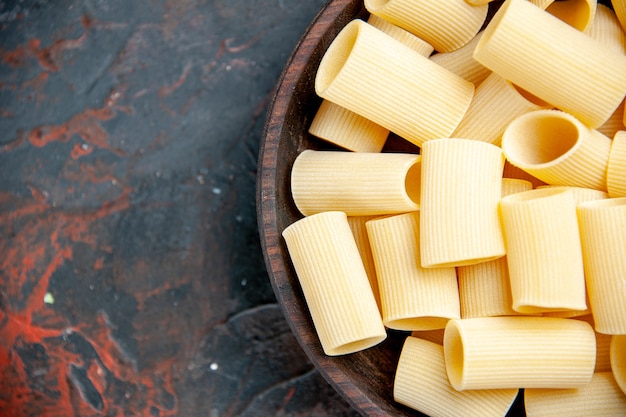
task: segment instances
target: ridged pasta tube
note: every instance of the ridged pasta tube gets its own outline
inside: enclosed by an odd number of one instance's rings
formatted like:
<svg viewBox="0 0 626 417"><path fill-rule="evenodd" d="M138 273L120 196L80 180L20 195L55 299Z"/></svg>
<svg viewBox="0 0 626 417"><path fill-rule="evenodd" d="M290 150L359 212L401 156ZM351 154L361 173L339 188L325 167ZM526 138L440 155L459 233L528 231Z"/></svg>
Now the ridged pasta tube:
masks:
<svg viewBox="0 0 626 417"><path fill-rule="evenodd" d="M588 323L578 320L560 318L526 317L493 317L450 320L446 327L444 337L444 347L446 370L452 386L458 390L506 388L576 388L584 386L591 380L594 371L596 350L594 331Z"/></svg>
<svg viewBox="0 0 626 417"><path fill-rule="evenodd" d="M489 143L467 139L448 138L428 141L422 146L422 164L420 249L422 266L428 268L468 265L495 259L505 254L504 243L498 213L498 203L501 197L502 175L504 160L501 149Z"/></svg>
<svg viewBox="0 0 626 417"><path fill-rule="evenodd" d="M578 204L577 209L584 264L588 293L596 331L607 334L619 334L626 335L626 259L626 197L618 198L597 200Z"/></svg>
<svg viewBox="0 0 626 417"><path fill-rule="evenodd" d="M508 125L502 136L502 148L507 159L510 163L551 185L568 185L607 191L606 174L612 140L596 130L590 129L570 114L557 110L535 110L519 116Z"/></svg>
<svg viewBox="0 0 626 417"><path fill-rule="evenodd" d="M320 342L325 353L330 356L343 355L366 349L383 341L386 337L386 332L365 270L345 214L341 212L326 212L303 218L291 224L282 233Z"/></svg>
<svg viewBox="0 0 626 417"><path fill-rule="evenodd" d="M450 318L460 318L459 295L455 268L422 268L420 264L419 243L420 215L417 211L409 213L372 220L366 223L379 284L383 321L386 327L399 330L430 330L444 327Z"/></svg>
<svg viewBox="0 0 626 417"><path fill-rule="evenodd" d="M365 0L365 6L369 12L387 20L403 28L428 42L439 52L446 52L455 50L463 46L475 36L482 26L486 18L488 10L488 5L471 5L464 0Z"/></svg>
<svg viewBox="0 0 626 417"><path fill-rule="evenodd" d="M322 58L315 78L315 90L319 96L342 106L388 129L403 138L419 146L426 140L449 136L459 123L468 108L474 92L473 84L429 60L406 45L358 18L345 26L333 41Z"/></svg>
<svg viewBox="0 0 626 417"><path fill-rule="evenodd" d="M309 215L325 211L342 211L351 216L403 213L418 210L420 196L421 156L416 154L392 153L359 153L339 151L325 151L305 150L295 159L291 173L291 191L295 204L302 214Z"/></svg>
<svg viewBox="0 0 626 417"><path fill-rule="evenodd" d="M543 188L514 194L503 197L500 202L500 209L507 251L507 257L514 311L531 314L548 311L569 310L583 310L587 308L586 302L585 279L582 253L575 202L572 191L562 188Z"/></svg>
<svg viewBox="0 0 626 417"><path fill-rule="evenodd" d="M525 0L506 0L486 28L474 52L475 59L506 79L556 107L573 115L593 129L602 125L616 109L626 94L626 56L620 54Z"/></svg>

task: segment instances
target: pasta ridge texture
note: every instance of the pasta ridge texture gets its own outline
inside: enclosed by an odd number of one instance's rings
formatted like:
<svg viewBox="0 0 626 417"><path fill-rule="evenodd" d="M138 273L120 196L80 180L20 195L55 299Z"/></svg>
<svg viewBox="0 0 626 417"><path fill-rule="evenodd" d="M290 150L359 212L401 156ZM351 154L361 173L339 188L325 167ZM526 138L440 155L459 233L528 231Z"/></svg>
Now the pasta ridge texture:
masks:
<svg viewBox="0 0 626 417"><path fill-rule="evenodd" d="M306 217L288 226L283 232L292 260L319 338L325 353L332 356L350 353L367 348L379 343L386 338L386 333L359 253L345 214L341 212L326 212Z"/></svg>
<svg viewBox="0 0 626 417"><path fill-rule="evenodd" d="M379 16L403 28L428 42L438 51L443 52L453 51L465 45L480 29L487 15L488 5L475 6L469 5L463 0L439 0L435 2L427 0L392 0L384 2L373 0L365 0L365 6L371 13Z"/></svg>
<svg viewBox="0 0 626 417"><path fill-rule="evenodd" d="M444 348L446 368L451 384L458 390L505 388L576 388L588 384L594 372L596 351L594 331L588 323L581 321L568 319L518 316L519 317L496 317L449 320L444 336Z"/></svg>

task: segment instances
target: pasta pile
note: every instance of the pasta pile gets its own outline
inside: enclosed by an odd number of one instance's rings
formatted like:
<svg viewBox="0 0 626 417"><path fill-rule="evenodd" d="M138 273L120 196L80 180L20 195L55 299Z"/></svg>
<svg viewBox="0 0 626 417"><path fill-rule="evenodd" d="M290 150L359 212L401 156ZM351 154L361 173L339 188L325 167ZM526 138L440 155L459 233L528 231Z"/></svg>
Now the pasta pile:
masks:
<svg viewBox="0 0 626 417"><path fill-rule="evenodd" d="M626 92L626 0L614 0L612 9L592 1L506 0L487 22L488 0L364 0L370 19L350 21L329 46L316 73L315 89L323 101L308 133L337 147L334 151L305 150L296 157L290 176L293 200L303 216L282 232L324 353L331 356L349 354L380 344L390 331L409 331L398 362L393 389L394 400L431 416L504 416L519 393L523 392L527 416L626 415L626 116L623 109ZM416 145L419 153L382 153L390 133Z"/></svg>

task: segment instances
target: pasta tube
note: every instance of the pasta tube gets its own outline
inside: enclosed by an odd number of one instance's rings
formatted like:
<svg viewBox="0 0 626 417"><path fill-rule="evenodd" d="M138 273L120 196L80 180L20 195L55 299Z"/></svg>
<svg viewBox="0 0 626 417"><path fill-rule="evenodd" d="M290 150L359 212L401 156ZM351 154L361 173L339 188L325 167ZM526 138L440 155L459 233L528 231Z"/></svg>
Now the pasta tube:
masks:
<svg viewBox="0 0 626 417"><path fill-rule="evenodd" d="M443 347L433 342L413 337L408 337L405 341L400 355L394 380L394 399L398 402L430 416L449 417L463 416L468 417L501 417L505 415L513 403L518 393L518 389L497 389L491 390L457 391L451 386L446 374Z"/></svg>
<svg viewBox="0 0 626 417"><path fill-rule="evenodd" d="M461 305L461 317L465 318L510 315L519 314L512 309L512 302L507 261L505 256L494 260L473 265L457 267L458 282ZM502 182L502 192L503 196L532 189L532 184L524 180L504 178Z"/></svg>
<svg viewBox="0 0 626 417"><path fill-rule="evenodd" d="M626 271L626 212L626 197L592 201L579 204L577 209L588 293L596 331L607 334L626 334L626 287L625 283Z"/></svg>
<svg viewBox="0 0 626 417"><path fill-rule="evenodd" d="M445 268L425 269L420 266L419 251L420 244L419 240L420 218L419 211L370 221L366 225L377 273L381 298L383 322L386 327L399 330L429 330L445 327L449 318L460 318L459 295L455 268Z"/></svg>
<svg viewBox="0 0 626 417"><path fill-rule="evenodd" d="M614 335L612 338L610 348L610 361L613 374L622 392L626 394L626 335Z"/></svg>
<svg viewBox="0 0 626 417"><path fill-rule="evenodd" d="M291 188L293 199L300 212L306 216L325 211L342 211L352 216L403 213L419 209L421 165L421 156L413 154L389 153L357 153L338 151L323 151L305 150L295 159L291 173Z"/></svg>
<svg viewBox="0 0 626 417"><path fill-rule="evenodd" d="M546 311L571 310L586 310L585 280L575 201L571 190L558 188L545 188L504 196L499 203L507 251L507 257L514 310L523 313L538 313Z"/></svg>
<svg viewBox="0 0 626 417"><path fill-rule="evenodd" d="M593 129L602 125L616 109L626 94L626 56L620 54L525 0L506 0L486 28L474 52L474 58L482 64L525 90L558 108L571 114Z"/></svg>
<svg viewBox="0 0 626 417"><path fill-rule="evenodd" d="M369 12L405 29L431 44L438 52L446 52L455 50L463 46L475 36L482 26L486 18L488 10L488 4L476 6L470 5L464 0L365 0L365 6Z"/></svg>
<svg viewBox="0 0 626 417"><path fill-rule="evenodd" d="M607 188L610 197L626 197L626 131L623 130L616 133L611 144L607 169Z"/></svg>
<svg viewBox="0 0 626 417"><path fill-rule="evenodd" d="M586 385L591 379L594 371L596 350L594 332L590 325L583 321L559 318L529 317L494 317L450 320L446 327L444 337L444 348L446 369L450 382L455 389L462 390L505 388L577 388Z"/></svg>
<svg viewBox="0 0 626 417"><path fill-rule="evenodd" d="M483 142L465 139L439 139L425 142L422 149L421 216L420 239L420 250L422 266L426 268L468 265L495 259L504 255L505 251L501 228L498 216L498 205L501 195L502 173L504 161L501 149L496 146Z"/></svg>
<svg viewBox="0 0 626 417"><path fill-rule="evenodd" d="M384 146L390 131L355 113L327 100L323 100L309 128L309 133L319 138L345 149L356 152L380 152Z"/></svg>
<svg viewBox="0 0 626 417"><path fill-rule="evenodd" d="M556 390L540 389L527 389L524 393L524 402L527 417L549 417L586 416L619 417L626 415L626 397L620 390L610 371L595 373L588 385L575 389L560 389Z"/></svg>
<svg viewBox="0 0 626 417"><path fill-rule="evenodd" d="M536 188L547 188L556 189L558 188L570 190L574 198L575 206L586 201L591 201L608 198L608 193L601 191L587 188L577 187L544 185ZM587 295L586 302L587 308L584 310L570 310L546 312L543 313L544 316L553 317L560 317L569 318L590 315L591 311L589 307L588 292Z"/></svg>
<svg viewBox="0 0 626 417"><path fill-rule="evenodd" d="M556 185L566 185L590 188L607 191L606 174L612 140L596 130L589 129L572 115L558 110L535 110L518 117L507 126L502 137L502 148L507 159L510 163L524 170L549 184Z"/></svg>
<svg viewBox="0 0 626 417"><path fill-rule="evenodd" d="M468 108L474 92L473 85L421 55L399 41L361 20L354 20L344 27L331 44L322 58L315 78L315 90L319 96L344 107L388 129L403 138L419 146L426 140L449 136L459 123Z"/></svg>
<svg viewBox="0 0 626 417"><path fill-rule="evenodd" d="M491 73L476 89L474 97L467 112L457 128L451 136L455 137L480 140L500 146L502 134L509 123L519 116L531 111L541 109L542 105L536 104L525 97L509 82L495 73Z"/></svg>
<svg viewBox="0 0 626 417"><path fill-rule="evenodd" d="M430 59L435 63L477 86L492 72L473 58L473 52L480 39L482 32L479 32L470 42L455 51L438 53L431 55Z"/></svg>
<svg viewBox="0 0 626 417"><path fill-rule="evenodd" d="M325 212L299 220L287 227L282 233L323 350L329 356L343 355L366 349L383 341L386 337L386 332L359 253L345 214L341 212Z"/></svg>

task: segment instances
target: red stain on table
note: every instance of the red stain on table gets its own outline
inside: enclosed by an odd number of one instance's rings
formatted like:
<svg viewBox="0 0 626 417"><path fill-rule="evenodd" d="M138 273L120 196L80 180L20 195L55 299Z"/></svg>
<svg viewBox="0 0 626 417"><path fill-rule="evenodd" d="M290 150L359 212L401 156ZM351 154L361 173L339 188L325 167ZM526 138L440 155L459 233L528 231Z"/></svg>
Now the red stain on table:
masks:
<svg viewBox="0 0 626 417"><path fill-rule="evenodd" d="M72 157L76 159L91 152L90 146L108 150L118 155L122 155L121 151L110 146L108 142L109 135L103 127L102 122L108 121L114 118L118 110L127 112L131 111L126 107L118 106L117 101L121 96L119 90L111 93L102 107L94 109L86 109L80 113L75 115L63 124L57 125L47 125L39 126L31 130L27 138L33 146L39 147L43 147L52 142L67 142L75 135L79 136L84 142L90 145L86 148L72 150Z"/></svg>

